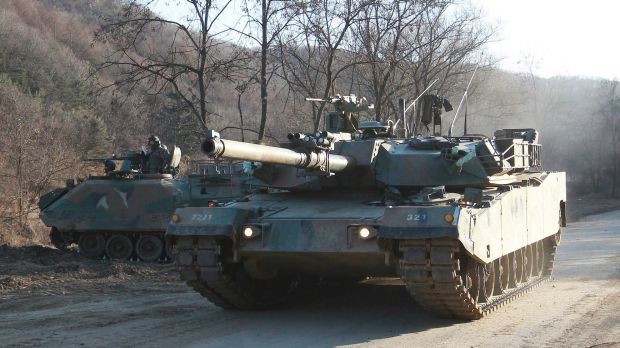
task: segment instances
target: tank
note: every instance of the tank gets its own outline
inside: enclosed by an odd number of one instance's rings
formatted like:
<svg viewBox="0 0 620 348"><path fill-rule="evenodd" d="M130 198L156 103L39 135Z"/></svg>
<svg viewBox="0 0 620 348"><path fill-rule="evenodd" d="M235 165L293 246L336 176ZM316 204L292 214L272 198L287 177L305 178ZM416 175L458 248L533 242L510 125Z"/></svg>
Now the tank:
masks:
<svg viewBox="0 0 620 348"><path fill-rule="evenodd" d="M81 255L95 259L103 258L124 260L129 259L153 262L170 260L170 248L166 247L163 237L169 218L176 208L189 205L195 206L220 204L246 194L245 178L240 163L214 163L194 162L194 173L180 179L176 177L181 152L175 147L165 173L147 174L140 169L144 167L144 154L139 152L128 152L122 156L96 160L104 163L105 176L91 176L82 181L68 180L65 188L58 188L42 196L39 201L40 217L47 226L51 227L50 238L53 245L62 250L72 244L76 244Z"/></svg>
<svg viewBox="0 0 620 348"><path fill-rule="evenodd" d="M232 309L259 309L277 305L299 280L327 278L360 280L370 277L399 277L412 297L429 311L441 316L465 319L477 319L532 288L550 276L561 231L565 224L565 173L541 170L539 135L534 129L503 129L488 137L479 135L398 137L394 125L375 122L359 122L354 133L339 131L339 121L328 118L327 124L335 126L317 134L289 134L290 144L280 147L244 143L220 138L216 132L208 131L202 149L211 157L245 160L247 170L264 185L279 190L249 195L243 200L216 207L185 207L177 209L166 231L166 240L173 245L176 264L183 280L217 306Z"/></svg>

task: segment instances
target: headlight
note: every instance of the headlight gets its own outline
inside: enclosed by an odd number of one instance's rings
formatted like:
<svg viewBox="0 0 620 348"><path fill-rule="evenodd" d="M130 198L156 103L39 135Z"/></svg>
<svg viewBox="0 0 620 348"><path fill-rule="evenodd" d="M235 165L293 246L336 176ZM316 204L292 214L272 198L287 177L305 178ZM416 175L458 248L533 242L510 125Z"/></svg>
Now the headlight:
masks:
<svg viewBox="0 0 620 348"><path fill-rule="evenodd" d="M375 227L369 226L357 226L356 228L355 226L355 231L360 239L364 240L368 240L373 238L377 236L377 231Z"/></svg>
<svg viewBox="0 0 620 348"><path fill-rule="evenodd" d="M180 222L181 219L179 215L177 214L172 214L170 217L170 221L176 223Z"/></svg>
<svg viewBox="0 0 620 348"><path fill-rule="evenodd" d="M247 239L251 239L256 237L260 235L261 233L261 229L259 228L260 227L247 225L242 228L242 236Z"/></svg>
<svg viewBox="0 0 620 348"><path fill-rule="evenodd" d="M361 227L358 232L359 236L363 239L366 239L370 237L371 233L369 228L367 227Z"/></svg>

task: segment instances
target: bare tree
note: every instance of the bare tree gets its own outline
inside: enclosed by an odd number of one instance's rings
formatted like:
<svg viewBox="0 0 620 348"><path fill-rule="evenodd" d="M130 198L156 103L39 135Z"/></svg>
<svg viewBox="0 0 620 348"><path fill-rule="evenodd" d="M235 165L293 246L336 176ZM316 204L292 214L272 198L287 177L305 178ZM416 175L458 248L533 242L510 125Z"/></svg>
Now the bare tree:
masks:
<svg viewBox="0 0 620 348"><path fill-rule="evenodd" d="M367 62L363 68L365 72L358 75L362 83L374 98L376 120L382 120L397 112L394 100L399 96L417 97L435 78L440 81L433 89L446 93L450 92L449 88L455 85L455 79L471 71L473 67L472 60L477 60L482 48L491 40L494 29L482 23L478 10L453 1L432 2L424 1L401 2L397 0L377 3L367 7L363 19L356 26L355 34L362 54Z"/></svg>
<svg viewBox="0 0 620 348"><path fill-rule="evenodd" d="M300 13L291 21L290 29L280 36L279 46L280 50L279 56L282 67L280 75L286 82L290 90L297 99L309 96L314 97L326 98L335 93L334 88L342 73L359 62L355 60L356 55L349 53L345 50L350 42L351 28L359 19L363 9L370 2L366 1L338 0L323 0L319 1L300 1L295 4L295 9ZM315 132L320 125L325 103L312 104L311 118Z"/></svg>
<svg viewBox="0 0 620 348"><path fill-rule="evenodd" d="M242 102L243 95L245 94L248 88L248 83L240 83L235 89L237 92L237 107L239 115L240 123L239 129L241 134L241 141L245 143L245 133L244 120ZM259 140L262 139L259 135Z"/></svg>
<svg viewBox="0 0 620 348"><path fill-rule="evenodd" d="M146 2L131 0L125 5L119 17L108 18L96 33L95 41L109 42L115 48L98 67L97 71L112 70L118 78L102 87L124 88L130 93L138 87L146 87L150 93L160 94L170 87L187 105L192 114L196 116L202 125L206 127L209 120L208 93L210 84L217 79L234 80L242 67L241 63L246 55L246 51L231 45L220 39L226 30L216 32L215 27L224 10L230 5L231 0L218 1L210 0L182 0L192 9L185 23L156 16L149 8L156 0Z"/></svg>
<svg viewBox="0 0 620 348"><path fill-rule="evenodd" d="M276 66L269 66L271 61L269 58L272 45L287 27L297 13L289 8L290 1L284 0L244 0L244 11L246 19L246 27L240 30L233 29L250 41L250 44L256 44L260 49L260 69L258 73L260 85L261 113L258 135L258 140L262 140L265 135L265 129L267 121L268 103L268 86L277 68ZM249 82L256 80L253 76L248 79ZM241 116L240 98L238 101L240 114ZM254 14L259 13L260 17Z"/></svg>
<svg viewBox="0 0 620 348"><path fill-rule="evenodd" d="M76 155L73 151L72 145L85 151L96 146L87 135L78 130L72 122L67 122L66 113L53 110L45 114L38 103L34 102L15 88L1 87L0 92L0 122L5 126L0 129L0 144L7 155L0 157L0 176L8 185L2 187L3 191L0 197L0 221L16 225L23 229L28 229L30 214L36 211L38 198L61 173L65 174L70 168L74 173L79 170ZM76 139L79 143L71 144L71 133L75 133Z"/></svg>
<svg viewBox="0 0 620 348"><path fill-rule="evenodd" d="M416 87L410 89L417 94L437 78L438 82L434 88L436 92L445 95L456 94L460 95L465 90L464 86L477 65L484 69L494 64L493 57L482 55L484 46L493 38L495 28L487 25L482 21L479 10L454 2L448 6L428 9L422 18L424 31L415 39L426 44L421 46L408 63L405 71ZM475 81L468 95L472 93L476 86Z"/></svg>
<svg viewBox="0 0 620 348"><path fill-rule="evenodd" d="M384 115L384 110L397 93L401 92L407 87L404 79L400 76L395 76L398 69L402 67L402 62L410 57L414 52L427 43L412 40L419 36L422 29L420 18L428 7L435 6L432 2L422 1L401 1L395 0L375 2L364 8L361 18L354 27L355 38L359 48L359 54L363 56L365 63L359 76L360 80L365 82L366 87L370 92L375 104L375 117L378 122L389 115Z"/></svg>

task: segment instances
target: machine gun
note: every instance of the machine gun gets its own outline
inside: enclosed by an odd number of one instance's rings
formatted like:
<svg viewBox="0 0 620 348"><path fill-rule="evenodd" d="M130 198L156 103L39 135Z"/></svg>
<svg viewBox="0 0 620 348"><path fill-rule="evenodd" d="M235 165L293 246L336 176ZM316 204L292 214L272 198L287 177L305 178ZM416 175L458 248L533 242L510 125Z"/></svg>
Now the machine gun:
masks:
<svg viewBox="0 0 620 348"><path fill-rule="evenodd" d="M97 158L90 158L84 159L85 161L98 162L103 162L105 174L109 176L124 176L124 175L141 173L146 164L147 156L144 150L140 151L128 151L119 156L115 154L109 157Z"/></svg>
<svg viewBox="0 0 620 348"><path fill-rule="evenodd" d="M116 177L121 177L138 174L146 174L148 159L149 161L149 155L144 148L139 151L128 151L119 156L114 154L110 157L98 158L88 158L84 161L103 162L104 166L104 170L107 176ZM181 150L175 145L167 161L166 169L163 174L177 175L180 169L178 169L181 157ZM158 173L147 173L150 174L160 174Z"/></svg>
<svg viewBox="0 0 620 348"><path fill-rule="evenodd" d="M355 133L359 128L359 122L352 113L374 109L374 104L369 104L365 97L358 98L356 95L352 95L342 96L338 94L327 98L306 98L305 101L316 102L323 102L333 104L336 110L335 112L328 112L326 115L326 130L330 132L342 132Z"/></svg>

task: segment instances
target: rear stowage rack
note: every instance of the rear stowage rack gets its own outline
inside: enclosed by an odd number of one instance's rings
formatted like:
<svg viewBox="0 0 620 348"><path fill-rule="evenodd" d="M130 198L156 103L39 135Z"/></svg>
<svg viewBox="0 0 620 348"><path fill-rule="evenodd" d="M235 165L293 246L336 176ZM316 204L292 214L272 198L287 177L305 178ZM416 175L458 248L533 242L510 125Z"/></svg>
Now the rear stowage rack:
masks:
<svg viewBox="0 0 620 348"><path fill-rule="evenodd" d="M542 167L540 157L541 149L541 145L537 143L538 133L535 129L529 129L505 129L499 130L494 133L494 138L490 139L485 137L476 139L478 143L476 146L476 156L488 174L489 175L499 175L525 171L533 169L538 170Z"/></svg>
<svg viewBox="0 0 620 348"><path fill-rule="evenodd" d="M541 163L540 155L541 151L541 145L537 143L538 137L538 133L535 129L529 128L524 129L507 129L497 130L494 134L494 142L496 146L501 153L504 160L508 161L511 167L517 171L533 169L541 169Z"/></svg>

